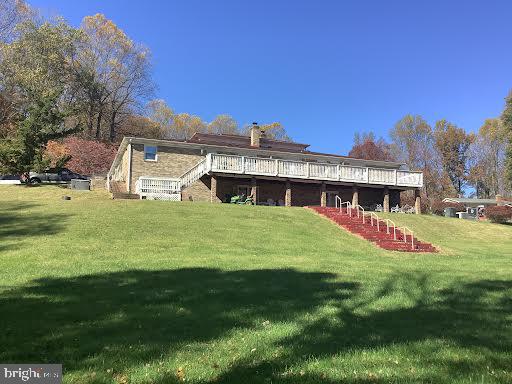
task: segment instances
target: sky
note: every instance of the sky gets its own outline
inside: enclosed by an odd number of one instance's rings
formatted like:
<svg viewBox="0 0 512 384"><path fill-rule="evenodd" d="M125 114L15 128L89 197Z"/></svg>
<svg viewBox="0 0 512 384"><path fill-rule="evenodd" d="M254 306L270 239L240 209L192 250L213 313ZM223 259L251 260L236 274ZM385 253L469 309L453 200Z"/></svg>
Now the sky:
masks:
<svg viewBox="0 0 512 384"><path fill-rule="evenodd" d="M96 0L27 0L47 15L60 15L77 27L84 16L102 13L112 20L134 40L150 48L152 53L154 80L158 87L155 97L163 99L177 112L189 112L210 121L218 114L228 113L243 125L256 121L260 124L281 121L294 141L311 144L310 150L347 154L351 147L355 132L372 132L385 138L393 125L406 114L420 114L431 124L444 118L469 131L477 131L485 119L499 116L504 106L504 99L512 87L512 36L510 30L511 1L433 1L376 1L359 0L317 1L283 0L184 1Z"/></svg>

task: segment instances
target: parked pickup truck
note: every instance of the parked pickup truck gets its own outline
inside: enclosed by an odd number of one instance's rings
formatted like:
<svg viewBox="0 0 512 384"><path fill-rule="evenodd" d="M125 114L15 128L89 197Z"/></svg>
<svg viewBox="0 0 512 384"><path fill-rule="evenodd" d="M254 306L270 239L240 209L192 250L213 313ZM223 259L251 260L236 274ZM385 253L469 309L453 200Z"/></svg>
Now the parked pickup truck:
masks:
<svg viewBox="0 0 512 384"><path fill-rule="evenodd" d="M66 183L71 181L71 179L76 179L87 180L88 178L77 173L73 172L66 168L61 168L59 169L48 169L43 172L39 173L34 172L30 172L29 177L29 182L32 184L38 184L44 182L62 183Z"/></svg>

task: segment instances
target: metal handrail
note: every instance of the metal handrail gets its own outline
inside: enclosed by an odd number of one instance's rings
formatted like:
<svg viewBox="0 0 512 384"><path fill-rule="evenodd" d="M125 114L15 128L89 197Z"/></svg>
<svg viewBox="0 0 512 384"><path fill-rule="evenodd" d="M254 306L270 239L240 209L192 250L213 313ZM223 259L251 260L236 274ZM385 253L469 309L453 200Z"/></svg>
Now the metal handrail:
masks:
<svg viewBox="0 0 512 384"><path fill-rule="evenodd" d="M414 249L414 235L413 231L408 228L409 227L404 226L402 227L401 227L404 237L404 243L407 243L407 231L409 232L411 239L411 248Z"/></svg>
<svg viewBox="0 0 512 384"><path fill-rule="evenodd" d="M338 208L338 200L339 202L339 206L341 210L341 205L343 204L340 197L337 194L335 197L335 207Z"/></svg>
<svg viewBox="0 0 512 384"><path fill-rule="evenodd" d="M379 219L378 215L373 212L371 212L369 213L370 217L372 227L373 226L373 222L374 218L375 217L377 224L377 231L380 232L380 228Z"/></svg>
<svg viewBox="0 0 512 384"><path fill-rule="evenodd" d="M397 240L396 233L396 224L391 220L390 219L386 219L387 230L387 234L390 234L389 230L390 226L389 223L392 223L394 238L395 242Z"/></svg>
<svg viewBox="0 0 512 384"><path fill-rule="evenodd" d="M338 200L340 201L339 206L339 210L341 214L343 205L347 205L347 213L351 218L352 216L352 207L351 202L347 201L345 202L341 202L341 198L338 197L340 196L336 196L336 208L338 208Z"/></svg>
<svg viewBox="0 0 512 384"><path fill-rule="evenodd" d="M358 212L362 211L362 214L363 224L365 224L365 209L360 205L358 204L353 207L356 209L358 219L360 217L360 213Z"/></svg>

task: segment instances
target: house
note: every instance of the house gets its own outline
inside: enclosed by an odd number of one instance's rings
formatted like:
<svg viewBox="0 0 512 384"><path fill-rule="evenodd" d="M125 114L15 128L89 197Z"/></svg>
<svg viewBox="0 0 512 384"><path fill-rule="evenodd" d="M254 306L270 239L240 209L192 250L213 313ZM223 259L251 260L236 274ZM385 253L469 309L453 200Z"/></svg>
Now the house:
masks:
<svg viewBox="0 0 512 384"><path fill-rule="evenodd" d="M269 139L256 123L252 125L250 136L198 133L185 141L160 140L131 137L124 137L108 174L108 187L115 197L131 197L151 199L221 202L232 195L239 194L252 195L258 204L297 206L315 205L335 206L337 202L351 201L355 205L369 206L381 204L386 212L389 207L400 203L400 191L415 190L417 198L416 206L419 213L419 189L424 185L422 172L412 172L405 169L404 164L395 162L366 160L337 155L308 151L309 145Z"/></svg>
<svg viewBox="0 0 512 384"><path fill-rule="evenodd" d="M505 205L512 206L512 201L505 199L500 195L496 195L495 199L468 198L444 198L442 202L449 203L456 203L464 205L466 207L475 208L501 205Z"/></svg>

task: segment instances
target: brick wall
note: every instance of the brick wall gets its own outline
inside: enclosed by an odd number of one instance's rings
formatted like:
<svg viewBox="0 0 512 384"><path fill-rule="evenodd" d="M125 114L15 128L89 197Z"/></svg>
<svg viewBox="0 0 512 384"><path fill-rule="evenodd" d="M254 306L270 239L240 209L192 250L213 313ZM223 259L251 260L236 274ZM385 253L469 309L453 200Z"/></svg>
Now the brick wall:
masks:
<svg viewBox="0 0 512 384"><path fill-rule="evenodd" d="M199 162L204 156L201 155L200 150L163 147L158 147L157 157L157 161L144 161L144 145L140 144L132 144L132 168L131 190L135 192L135 184L138 178L142 176L150 176L176 178L180 176ZM198 185L188 187L192 190L201 191L200 183L196 182Z"/></svg>
<svg viewBox="0 0 512 384"><path fill-rule="evenodd" d="M209 175L205 175L182 191L182 201L196 201L207 202L211 201L211 178ZM216 199L216 202L220 202L220 199Z"/></svg>

